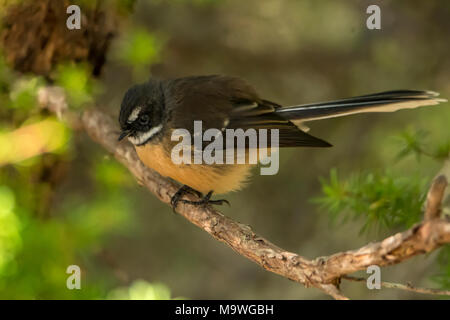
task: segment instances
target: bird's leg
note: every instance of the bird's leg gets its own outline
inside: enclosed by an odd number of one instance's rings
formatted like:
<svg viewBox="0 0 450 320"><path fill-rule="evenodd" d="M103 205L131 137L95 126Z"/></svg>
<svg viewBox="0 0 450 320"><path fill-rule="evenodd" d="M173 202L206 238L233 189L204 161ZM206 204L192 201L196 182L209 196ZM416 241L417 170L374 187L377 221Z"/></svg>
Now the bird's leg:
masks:
<svg viewBox="0 0 450 320"><path fill-rule="evenodd" d="M200 198L203 198L203 194L200 192L192 188L187 185L183 185L172 197L170 202L174 212L178 203L185 194L191 194L195 195Z"/></svg>
<svg viewBox="0 0 450 320"><path fill-rule="evenodd" d="M189 204L194 205L202 206L210 204L218 205L222 205L225 203L229 205L230 205L229 201L228 201L225 199L211 200L211 197L213 193L213 191L209 191L201 200L197 201L184 200L182 199L178 201Z"/></svg>

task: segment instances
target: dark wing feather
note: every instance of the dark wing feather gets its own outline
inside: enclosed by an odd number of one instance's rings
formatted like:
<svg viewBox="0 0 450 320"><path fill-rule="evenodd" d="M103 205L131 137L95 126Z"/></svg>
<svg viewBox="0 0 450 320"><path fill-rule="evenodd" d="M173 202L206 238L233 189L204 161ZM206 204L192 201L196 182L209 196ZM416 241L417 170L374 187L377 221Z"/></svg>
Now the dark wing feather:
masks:
<svg viewBox="0 0 450 320"><path fill-rule="evenodd" d="M193 124L195 120L202 120L203 131L213 127L220 130L231 129L279 129L279 147L296 147L300 146L317 147L330 147L330 144L318 138L312 136L299 129L296 125L276 113L280 106L272 102L259 98L255 90L241 78L213 75L211 76L188 77L167 81L164 85L166 104L170 117L170 127L187 129L193 134L194 128Z"/></svg>
<svg viewBox="0 0 450 320"><path fill-rule="evenodd" d="M283 118L274 112L281 106L265 100L258 103L246 102L254 107L250 110L245 110L246 114L242 113L240 108L235 109L230 115L230 119L227 128L232 129L236 129L240 128L244 130L251 129L279 129L279 147L329 147L332 145L321 139L315 137L303 131L290 121Z"/></svg>

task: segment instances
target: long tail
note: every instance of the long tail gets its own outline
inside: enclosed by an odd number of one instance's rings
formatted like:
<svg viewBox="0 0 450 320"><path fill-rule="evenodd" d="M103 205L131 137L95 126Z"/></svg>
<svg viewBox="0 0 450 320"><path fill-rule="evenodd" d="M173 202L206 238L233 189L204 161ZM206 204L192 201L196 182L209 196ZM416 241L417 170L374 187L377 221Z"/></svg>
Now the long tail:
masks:
<svg viewBox="0 0 450 320"><path fill-rule="evenodd" d="M393 112L402 109L416 108L422 106L436 105L442 102L446 102L446 99L437 98L440 94L432 91L399 90L397 91L390 91L344 99L320 103L314 103L276 109L276 113L285 118L297 122L302 122L344 116L358 113L373 112Z"/></svg>

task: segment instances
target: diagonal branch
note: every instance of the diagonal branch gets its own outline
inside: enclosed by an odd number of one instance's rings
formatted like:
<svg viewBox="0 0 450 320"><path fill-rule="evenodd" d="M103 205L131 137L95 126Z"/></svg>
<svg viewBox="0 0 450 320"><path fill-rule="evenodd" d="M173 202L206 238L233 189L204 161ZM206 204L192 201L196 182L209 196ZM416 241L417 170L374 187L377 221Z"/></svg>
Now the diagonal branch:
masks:
<svg viewBox="0 0 450 320"><path fill-rule="evenodd" d="M369 244L357 250L342 252L326 257L322 257L312 260L303 257L295 253L287 251L277 246L253 232L250 226L232 220L211 207L201 207L180 203L177 209L178 213L216 239L226 244L239 254L254 262L269 271L309 287L316 287L336 299L348 299L339 292L339 283L342 276L360 270L364 270L371 265L385 266L399 263L416 255L432 251L445 244L450 243L450 221L446 218L439 218L435 212L439 211L445 177L442 176L435 181L430 191L426 215L427 219L408 230L398 233L379 242ZM117 138L119 131L115 121L97 109L92 109L84 112L80 120L82 126L89 136L111 153L135 176L139 183L145 187L163 202L169 204L172 195L177 191L178 187L175 183L144 166L137 156L132 146L127 143L118 143ZM193 195L187 195L192 200L197 200Z"/></svg>

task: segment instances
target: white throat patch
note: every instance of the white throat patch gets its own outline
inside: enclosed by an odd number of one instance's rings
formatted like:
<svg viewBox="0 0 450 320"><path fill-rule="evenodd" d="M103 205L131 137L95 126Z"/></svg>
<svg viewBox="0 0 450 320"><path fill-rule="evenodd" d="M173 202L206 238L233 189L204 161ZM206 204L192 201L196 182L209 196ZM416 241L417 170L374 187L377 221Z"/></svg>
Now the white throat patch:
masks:
<svg viewBox="0 0 450 320"><path fill-rule="evenodd" d="M129 136L128 139L131 142L135 145L137 146L142 145L144 144L156 134L161 131L161 130L163 126L162 125L158 125L158 126L151 128L149 131L145 132L138 132L136 137Z"/></svg>

